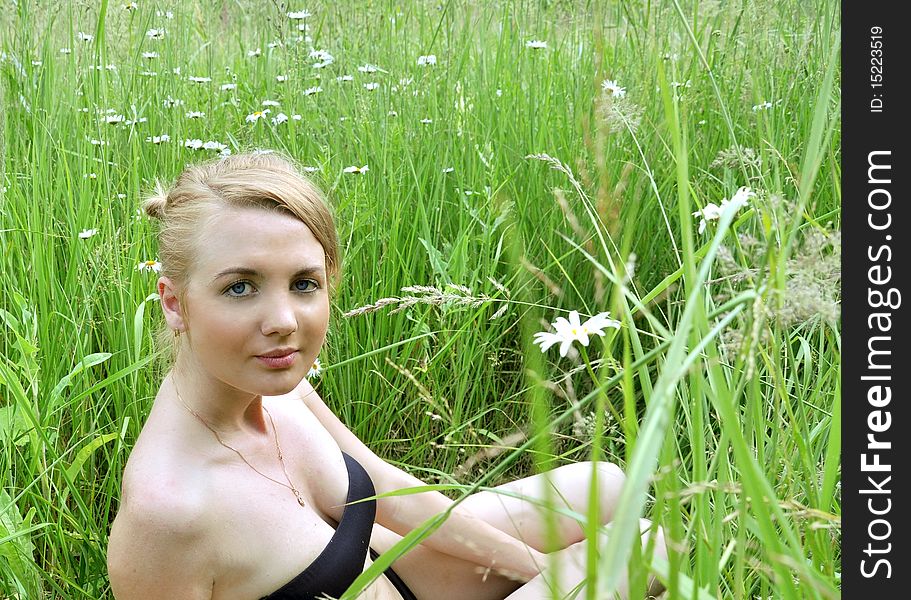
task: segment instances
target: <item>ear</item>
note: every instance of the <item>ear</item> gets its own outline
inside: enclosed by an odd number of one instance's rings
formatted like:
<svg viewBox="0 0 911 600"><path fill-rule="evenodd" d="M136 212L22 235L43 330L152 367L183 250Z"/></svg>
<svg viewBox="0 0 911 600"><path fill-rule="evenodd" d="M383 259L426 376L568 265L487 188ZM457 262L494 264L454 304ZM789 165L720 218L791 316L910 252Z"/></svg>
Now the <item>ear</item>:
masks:
<svg viewBox="0 0 911 600"><path fill-rule="evenodd" d="M178 289L175 283L168 277L163 276L158 279L157 286L161 304L165 319L169 327L174 330L178 330L182 332L186 331L186 325L178 296Z"/></svg>

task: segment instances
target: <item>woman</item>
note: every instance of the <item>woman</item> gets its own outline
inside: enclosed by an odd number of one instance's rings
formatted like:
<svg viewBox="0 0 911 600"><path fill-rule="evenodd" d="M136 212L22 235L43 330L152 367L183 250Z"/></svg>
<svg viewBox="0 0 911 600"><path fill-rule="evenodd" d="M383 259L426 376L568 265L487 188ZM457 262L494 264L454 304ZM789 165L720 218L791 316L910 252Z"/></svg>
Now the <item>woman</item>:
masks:
<svg viewBox="0 0 911 600"><path fill-rule="evenodd" d="M159 250L163 265L158 290L166 322L162 341L174 339L173 366L164 379L125 469L120 510L111 528L107 564L117 600L191 599L236 600L336 597L376 558L418 525L450 507L453 501L435 491L344 505L348 502L423 483L376 456L333 414L305 378L324 341L328 327L330 294L339 275L339 252L333 220L322 193L287 160L273 153L252 153L187 168L168 192L160 188L144 205L147 215L160 219ZM577 521L561 517L559 548L547 548L542 518L532 502L481 491L459 504L442 526L372 583L362 597L380 599L459 599L546 598L548 560L560 560L562 579L572 585L582 580L584 551L583 532ZM593 464L582 463L559 468L549 474L551 483L574 511L584 513ZM609 521L623 477L616 465L598 464L603 520ZM544 476L534 476L502 486L507 491L532 498L544 496Z"/></svg>

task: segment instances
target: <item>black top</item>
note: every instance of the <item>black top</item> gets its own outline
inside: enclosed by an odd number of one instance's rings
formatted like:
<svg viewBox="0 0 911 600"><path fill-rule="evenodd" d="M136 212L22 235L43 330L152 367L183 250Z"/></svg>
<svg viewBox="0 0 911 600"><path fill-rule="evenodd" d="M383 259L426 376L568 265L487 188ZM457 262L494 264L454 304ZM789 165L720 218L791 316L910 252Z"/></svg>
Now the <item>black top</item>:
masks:
<svg viewBox="0 0 911 600"><path fill-rule="evenodd" d="M303 571L279 589L259 600L316 600L325 594L337 599L363 571L376 512L376 500L346 506L336 530L328 544L315 560ZM346 503L350 503L376 494L374 485L366 470L354 458L343 452L348 472L349 486Z"/></svg>

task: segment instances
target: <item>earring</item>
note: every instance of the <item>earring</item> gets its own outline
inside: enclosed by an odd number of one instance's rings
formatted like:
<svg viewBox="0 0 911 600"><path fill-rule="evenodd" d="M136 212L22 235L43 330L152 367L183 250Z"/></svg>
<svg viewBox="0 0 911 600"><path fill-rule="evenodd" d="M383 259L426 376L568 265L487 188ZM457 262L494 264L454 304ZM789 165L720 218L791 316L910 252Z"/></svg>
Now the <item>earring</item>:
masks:
<svg viewBox="0 0 911 600"><path fill-rule="evenodd" d="M175 339L179 339L181 333L180 330L176 329L174 331L174 335Z"/></svg>

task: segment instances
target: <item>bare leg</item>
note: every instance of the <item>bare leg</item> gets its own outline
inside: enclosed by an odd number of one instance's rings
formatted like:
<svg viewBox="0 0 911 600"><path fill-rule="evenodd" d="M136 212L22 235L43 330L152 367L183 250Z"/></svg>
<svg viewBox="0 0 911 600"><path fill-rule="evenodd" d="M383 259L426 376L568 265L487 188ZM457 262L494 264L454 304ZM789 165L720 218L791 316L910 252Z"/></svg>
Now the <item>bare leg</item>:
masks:
<svg viewBox="0 0 911 600"><path fill-rule="evenodd" d="M508 596L505 600L541 600L553 598L584 598L586 591L586 560L588 548L588 540L584 540L548 556L551 562L548 568L539 575ZM625 571L616 588L617 597L625 600L629 597L628 584ZM646 519L640 519L640 529L643 548L647 544L650 534L651 522ZM660 528L655 543L655 553L666 557L666 550ZM651 579L648 591L650 595L654 596L662 592L663 588L657 580ZM607 541L603 536L599 542L602 548ZM555 577L555 571L559 574L559 578Z"/></svg>
<svg viewBox="0 0 911 600"><path fill-rule="evenodd" d="M552 553L557 561L561 582L577 584L583 581L585 574L585 537L583 527L576 519L556 514L557 540L548 540L545 514L553 510L539 506L535 501L547 499L547 485L551 488L551 497L557 506L568 509L583 516L587 515L589 491L594 463L582 462L559 467L545 474L534 475L499 486L493 491L478 492L461 503L461 507L494 526L540 551ZM476 565L434 551L421 545L396 561L392 566L418 596L443 600L450 598L501 599L507 596L513 600L542 600L552 598L548 585L553 580L553 572L546 572L519 588L517 584L495 574L484 574ZM597 463L598 475L599 519L602 525L611 521L625 476L617 466L607 462ZM374 532L375 548L381 553L401 537L376 525ZM517 494L532 501L496 493L501 491ZM656 553L665 553L662 541L656 545Z"/></svg>

